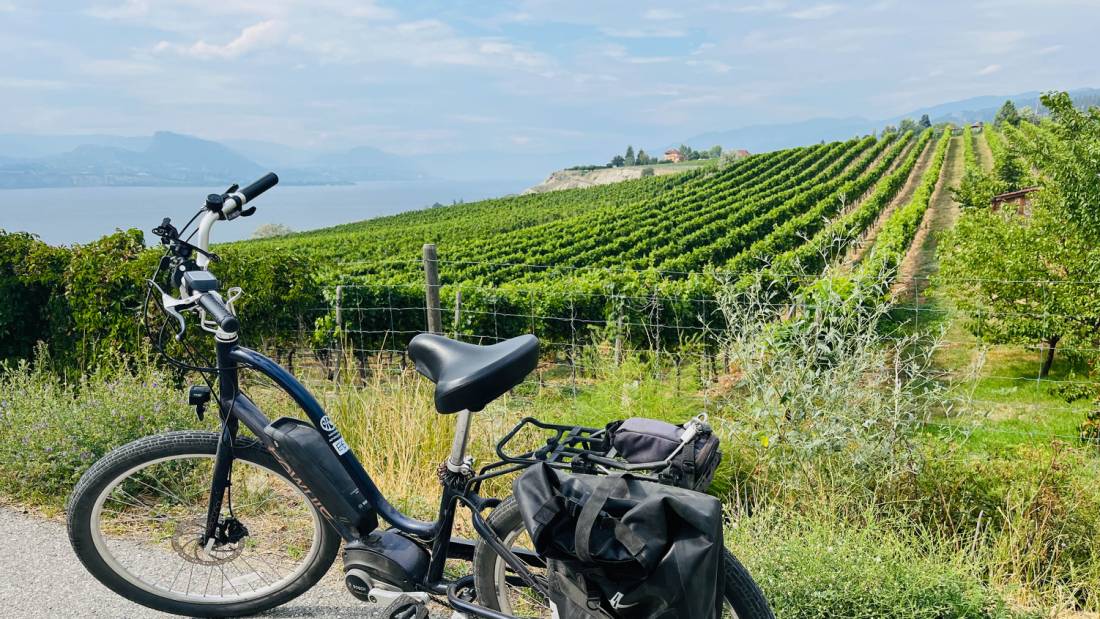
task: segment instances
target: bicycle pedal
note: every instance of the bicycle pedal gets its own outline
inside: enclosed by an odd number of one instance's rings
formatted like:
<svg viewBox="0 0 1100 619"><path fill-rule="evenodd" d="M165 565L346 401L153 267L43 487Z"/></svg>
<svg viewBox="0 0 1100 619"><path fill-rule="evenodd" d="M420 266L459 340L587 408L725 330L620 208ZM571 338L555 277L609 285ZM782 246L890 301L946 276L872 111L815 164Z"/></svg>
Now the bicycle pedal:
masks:
<svg viewBox="0 0 1100 619"><path fill-rule="evenodd" d="M383 610L382 615L385 619L426 619L428 616L428 611L425 603L408 595L400 595Z"/></svg>

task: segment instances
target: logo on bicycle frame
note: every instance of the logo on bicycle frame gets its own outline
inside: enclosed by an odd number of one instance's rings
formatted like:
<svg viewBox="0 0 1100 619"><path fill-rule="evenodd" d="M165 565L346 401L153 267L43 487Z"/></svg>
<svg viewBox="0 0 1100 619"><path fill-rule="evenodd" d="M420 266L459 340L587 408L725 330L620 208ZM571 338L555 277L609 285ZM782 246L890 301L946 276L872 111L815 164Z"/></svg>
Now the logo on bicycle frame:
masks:
<svg viewBox="0 0 1100 619"><path fill-rule="evenodd" d="M329 417L326 415L321 418L320 423L320 427L326 432L333 432L336 428L334 424Z"/></svg>

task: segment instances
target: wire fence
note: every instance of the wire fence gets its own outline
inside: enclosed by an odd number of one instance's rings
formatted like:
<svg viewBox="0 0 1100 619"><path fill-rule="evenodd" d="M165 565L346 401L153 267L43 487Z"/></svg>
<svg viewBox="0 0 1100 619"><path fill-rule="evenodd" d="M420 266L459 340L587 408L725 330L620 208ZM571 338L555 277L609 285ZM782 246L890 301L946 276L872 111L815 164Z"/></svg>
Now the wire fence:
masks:
<svg viewBox="0 0 1100 619"><path fill-rule="evenodd" d="M327 286L323 293L329 304L309 309L275 339L257 343L298 374L315 382L370 381L372 377L413 372L406 348L413 336L430 330L472 344L493 344L524 333L535 333L540 338L540 362L522 394L550 390L574 400L602 376L632 359L643 359L648 378L666 382L681 398L695 398L704 409L720 405L722 396L728 395L731 369L723 344L728 328L720 293L735 277L717 270L702 277L708 285L668 289L663 282L700 274L653 271L645 273L650 285L617 288L613 282L629 270L481 262L482 267L505 266L530 273L585 272L588 286L570 288L575 279L562 279L562 287L544 279L536 285L501 286L468 282L447 282L448 261L440 259L428 267L425 281L404 283L374 283L353 277ZM1100 287L1100 282L976 280L951 284L987 282L1025 286L1034 291L1036 303L970 313L954 308L935 281L920 275L894 282L890 324L899 338L923 334L939 347L935 375L945 381L969 382L974 392L969 401L977 415L995 415L1001 420L1058 419L1057 431L997 426L983 427L981 432L1008 433L1027 440L1078 440L1073 420L1081 420L1100 391L1100 380L1088 370L1092 359L1100 358L1100 338L1066 339L1051 352L1050 342L1017 338L1008 343L991 343L982 325L1025 319L1045 321L1068 317L1039 301L1061 287ZM759 301L782 317L817 309L808 299ZM801 285L816 279L816 275L788 275L786 284ZM380 273L394 259L385 263L355 263L357 268ZM980 358L991 360L978 370ZM1057 363L1049 368L1052 353Z"/></svg>

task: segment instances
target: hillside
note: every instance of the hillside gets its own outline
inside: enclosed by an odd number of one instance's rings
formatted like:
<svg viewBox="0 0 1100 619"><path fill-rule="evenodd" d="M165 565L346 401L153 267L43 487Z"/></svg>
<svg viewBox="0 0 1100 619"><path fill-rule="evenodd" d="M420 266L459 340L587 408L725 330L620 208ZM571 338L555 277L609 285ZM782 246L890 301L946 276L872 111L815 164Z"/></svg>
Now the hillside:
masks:
<svg viewBox="0 0 1100 619"><path fill-rule="evenodd" d="M805 249L833 244L833 252L847 246L873 224L914 174L939 173L940 158L916 165L919 154L936 146L937 156L945 148L930 129L922 134L891 134L802 147L756 155L721 166L708 166L680 174L625 181L614 184L525 195L418 211L268 240L245 242L253 250L290 250L316 261L329 280L413 282L419 277L418 257L422 243L435 243L446 267L441 270L444 282L533 283L577 276L575 269L602 268L663 271L674 279L712 267L743 274L764 267L772 260L814 260Z"/></svg>
<svg viewBox="0 0 1100 619"><path fill-rule="evenodd" d="M679 163L639 166L598 168L590 170L578 169L567 169L554 172L542 182L524 191L525 194L581 188L615 183L642 178L647 169L655 176L661 176L680 173L698 168L705 165L714 165L715 161L705 160L697 160Z"/></svg>

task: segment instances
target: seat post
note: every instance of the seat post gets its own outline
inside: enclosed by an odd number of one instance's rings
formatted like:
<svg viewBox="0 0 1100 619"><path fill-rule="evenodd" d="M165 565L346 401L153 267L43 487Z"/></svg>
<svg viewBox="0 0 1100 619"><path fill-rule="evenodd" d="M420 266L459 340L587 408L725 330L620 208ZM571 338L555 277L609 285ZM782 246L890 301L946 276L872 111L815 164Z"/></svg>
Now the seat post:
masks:
<svg viewBox="0 0 1100 619"><path fill-rule="evenodd" d="M464 465L465 456L469 434L471 415L469 410L464 409L457 413L456 431L452 445L451 452L447 462L448 469L454 472L459 472Z"/></svg>

